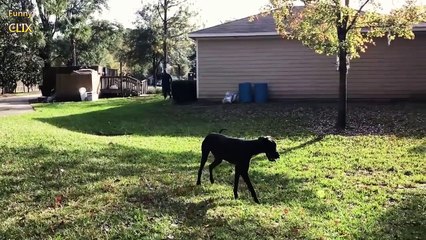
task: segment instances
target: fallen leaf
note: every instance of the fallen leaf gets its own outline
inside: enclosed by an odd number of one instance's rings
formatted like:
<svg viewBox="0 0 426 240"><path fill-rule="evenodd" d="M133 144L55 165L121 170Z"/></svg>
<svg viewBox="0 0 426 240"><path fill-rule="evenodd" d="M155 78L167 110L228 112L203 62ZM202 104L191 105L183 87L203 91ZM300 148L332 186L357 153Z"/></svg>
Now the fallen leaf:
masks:
<svg viewBox="0 0 426 240"><path fill-rule="evenodd" d="M63 196L62 194L58 194L60 195L56 195L55 198L55 207L62 206Z"/></svg>
<svg viewBox="0 0 426 240"><path fill-rule="evenodd" d="M289 213L289 209L285 208L283 211L283 213L287 215Z"/></svg>
<svg viewBox="0 0 426 240"><path fill-rule="evenodd" d="M300 233L300 229L298 228L293 228L291 231L295 234L299 234Z"/></svg>

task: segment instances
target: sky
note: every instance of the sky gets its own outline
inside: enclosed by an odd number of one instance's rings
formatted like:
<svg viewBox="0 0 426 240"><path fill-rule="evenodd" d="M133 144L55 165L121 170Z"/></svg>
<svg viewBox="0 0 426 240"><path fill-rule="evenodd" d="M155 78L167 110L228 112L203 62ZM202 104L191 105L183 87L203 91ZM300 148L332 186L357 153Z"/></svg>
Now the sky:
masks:
<svg viewBox="0 0 426 240"><path fill-rule="evenodd" d="M258 13L260 8L268 2L268 0L191 0L194 4L193 8L198 12L201 23L206 27L208 27L219 24L224 21L241 18ZM119 22L126 27L133 27L132 23L136 18L135 12L142 7L142 2L151 2L144 0L108 0L109 10L105 10L100 16L101 19L106 19Z"/></svg>
<svg viewBox="0 0 426 240"><path fill-rule="evenodd" d="M267 4L270 0L191 0L194 4L194 8L199 13L198 17L203 28L204 27L208 27L220 24L225 21L246 17L260 12L261 7ZM133 23L136 19L135 12L142 7L142 2L150 2L156 0L108 0L109 10L104 10L102 14L98 14L96 18L112 20L118 22L129 28L133 27ZM399 0L382 0L381 3L385 11L386 11L399 6L405 1ZM418 0L419 3L426 5L426 0ZM358 2L355 0L351 1L354 2Z"/></svg>

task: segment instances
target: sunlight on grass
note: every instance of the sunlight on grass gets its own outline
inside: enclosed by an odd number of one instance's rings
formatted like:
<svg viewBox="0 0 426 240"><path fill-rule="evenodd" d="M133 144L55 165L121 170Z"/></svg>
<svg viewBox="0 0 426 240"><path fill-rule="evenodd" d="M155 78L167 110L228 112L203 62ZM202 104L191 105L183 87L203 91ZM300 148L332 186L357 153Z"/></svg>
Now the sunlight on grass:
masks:
<svg viewBox="0 0 426 240"><path fill-rule="evenodd" d="M369 134L350 132L346 135L335 135L326 133L319 137L316 132L320 127L326 129L333 116L334 106L321 106L269 104L265 105L218 105L206 106L202 104L176 106L157 97L136 99L114 99L80 103L36 104L36 112L25 115L0 118L0 239L83 239L95 238L160 239L233 239L237 236L242 239L410 239L426 236L426 198L425 127L421 119L426 119L425 105L416 106L413 111L395 106L382 106L381 124L382 128ZM204 168L202 186L195 185L200 155L200 145L205 134L225 128L225 134L247 138L270 134L277 139L281 160L272 164L261 155L254 158L250 170L251 178L262 204L254 204L244 182L240 182L240 200L232 200L233 167L225 162L215 169L215 185L208 182L208 167ZM404 127L395 132L392 122L387 121L386 112L393 116L411 116L399 122ZM351 110L354 115L366 114L362 105ZM360 123L355 119L352 125Z"/></svg>

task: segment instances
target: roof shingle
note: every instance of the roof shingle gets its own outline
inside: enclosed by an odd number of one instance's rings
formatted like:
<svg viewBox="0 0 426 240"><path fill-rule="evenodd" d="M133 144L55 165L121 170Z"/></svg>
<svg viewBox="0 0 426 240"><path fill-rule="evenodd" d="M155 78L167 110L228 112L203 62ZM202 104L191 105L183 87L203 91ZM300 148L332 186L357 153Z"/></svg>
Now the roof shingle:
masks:
<svg viewBox="0 0 426 240"><path fill-rule="evenodd" d="M278 35L276 28L275 21L272 15L271 14L264 16L260 15L255 18L254 21L249 21L249 17L247 17L225 23L196 31L190 33L189 37L193 38L212 37L223 37L246 36L273 36ZM422 31L426 31L426 23L421 23L414 26L413 31L417 32ZM298 7L294 7L293 11L297 12L301 11L305 7L301 6L296 6Z"/></svg>
<svg viewBox="0 0 426 240"><path fill-rule="evenodd" d="M229 33L250 33L259 32L257 33L266 32L276 32L274 18L270 15L265 16L260 16L252 22L249 21L249 17L247 17L222 24L207 28L190 33L193 34L213 34L222 33L220 34Z"/></svg>

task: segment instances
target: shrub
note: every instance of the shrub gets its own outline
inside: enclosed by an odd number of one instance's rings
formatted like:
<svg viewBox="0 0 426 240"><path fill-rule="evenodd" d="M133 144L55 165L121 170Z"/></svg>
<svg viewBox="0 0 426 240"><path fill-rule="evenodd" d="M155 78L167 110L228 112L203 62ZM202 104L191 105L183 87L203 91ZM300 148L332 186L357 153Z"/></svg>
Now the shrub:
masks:
<svg viewBox="0 0 426 240"><path fill-rule="evenodd" d="M173 100L177 103L183 103L195 101L197 100L196 93L196 81L188 80L180 80L176 81L172 81L172 92Z"/></svg>

